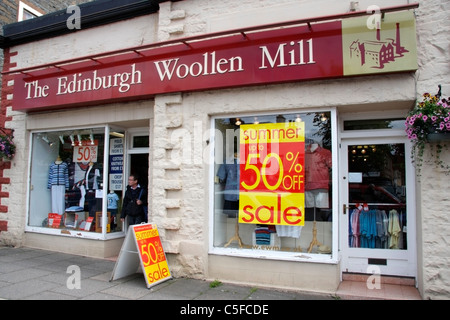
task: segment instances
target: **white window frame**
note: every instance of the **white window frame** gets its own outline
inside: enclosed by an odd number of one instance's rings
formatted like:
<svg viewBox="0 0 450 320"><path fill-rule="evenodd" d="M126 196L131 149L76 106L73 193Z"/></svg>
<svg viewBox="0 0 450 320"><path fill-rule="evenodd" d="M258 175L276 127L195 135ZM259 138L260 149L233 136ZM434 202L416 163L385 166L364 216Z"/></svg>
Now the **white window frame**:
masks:
<svg viewBox="0 0 450 320"><path fill-rule="evenodd" d="M60 229L37 226L29 226L30 206L30 194L32 186L31 176L32 166L30 164L28 167L27 189L26 202L26 220L25 231L28 232L43 234L55 235L72 238L78 238L98 240L104 240L104 241L118 238L122 238L126 235L124 230L112 233L106 232L106 228L103 228L101 233L89 231L77 230L72 230L68 233L60 232L65 229ZM105 137L110 137L111 126L107 124L103 125L99 125L94 127L74 127L60 128L49 130L42 129L38 130L34 130L30 132L29 141L29 145L33 146L33 135L43 131L49 132L54 131L64 131L88 129L100 128L104 130ZM104 147L105 151L105 156L103 160L103 185L107 185L108 181L109 149L109 139L105 139ZM102 225L107 226L107 198L104 194L102 201ZM33 147L29 149L28 163L31 164L33 159L32 160ZM114 130L121 129L115 126L114 125Z"/></svg>
<svg viewBox="0 0 450 320"><path fill-rule="evenodd" d="M412 276L417 278L417 247L415 242L410 240L417 237L416 231L417 225L416 226L417 215L415 202L416 194L415 174L413 165L408 163L412 145L406 134L404 129L382 129L344 130L344 121L404 118L407 111L400 109L396 110L373 111L357 113L341 113L339 116L339 143L344 145L353 143L359 139L367 140L372 139L379 143L404 143L405 147L405 172L408 183L406 199L407 206L409 213L408 220L408 232L413 235L408 235L407 250L394 250L391 252L382 252L381 258L396 259L399 261L407 261L408 268L401 264L392 264L389 270L390 274L405 276ZM344 256L342 251L346 245L347 237L341 236L339 244L341 267L344 271L349 263L349 258ZM342 190L347 187L342 177L348 173L340 165L338 188ZM347 195L346 191L341 191L339 195L339 203L338 208L342 208L343 204L347 203ZM358 249L353 253L353 257L367 259L367 251ZM341 228L349 227L345 223L342 223L342 215L339 215L339 223ZM379 253L371 248L370 255L376 258ZM341 153L346 152L344 147L339 150L341 159L345 157ZM341 235L346 233L339 229Z"/></svg>
<svg viewBox="0 0 450 320"><path fill-rule="evenodd" d="M338 189L338 134L337 111L335 107L327 107L329 108L306 109L282 110L286 113L328 112L331 112L332 130L332 161L333 165L332 170L333 188L334 194L332 202L333 214L332 221L332 253L324 255L304 252L291 252L234 248L214 247L214 180L215 174L214 170L215 148L215 120L223 118L239 118L251 116L277 114L280 112L257 112L215 116L210 117L210 143L209 158L210 158L209 175L209 254L216 255L265 259L284 261L309 262L314 263L337 264L339 261L338 246L339 242L338 223L338 204L339 198Z"/></svg>
<svg viewBox="0 0 450 320"><path fill-rule="evenodd" d="M38 17L43 15L43 13L36 10L31 7L25 3L21 1L19 1L18 16L17 22L18 21L23 21L27 19L24 19L24 14L25 10Z"/></svg>

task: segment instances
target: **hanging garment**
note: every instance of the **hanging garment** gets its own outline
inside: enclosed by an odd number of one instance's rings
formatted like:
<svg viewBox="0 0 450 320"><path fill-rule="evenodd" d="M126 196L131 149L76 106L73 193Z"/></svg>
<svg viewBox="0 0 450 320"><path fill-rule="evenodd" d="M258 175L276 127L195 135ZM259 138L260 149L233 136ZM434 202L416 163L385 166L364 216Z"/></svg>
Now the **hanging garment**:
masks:
<svg viewBox="0 0 450 320"><path fill-rule="evenodd" d="M51 186L56 185L63 185L67 190L69 187L69 182L68 165L66 162L56 163L54 162L50 164L49 168L48 181L47 188L51 190Z"/></svg>
<svg viewBox="0 0 450 320"><path fill-rule="evenodd" d="M239 181L240 177L239 170L239 164L236 158L231 161L232 162L228 161L220 166L217 175L221 184L225 184L224 199L228 201L239 201Z"/></svg>
<svg viewBox="0 0 450 320"><path fill-rule="evenodd" d="M51 189L52 211L54 213L63 214L65 210L65 191L69 188L69 184L68 165L66 162L52 162L49 167L48 179L47 188Z"/></svg>
<svg viewBox="0 0 450 320"><path fill-rule="evenodd" d="M358 209L353 209L350 215L349 222L349 247L359 247L360 245L360 233L359 222L360 210Z"/></svg>
<svg viewBox="0 0 450 320"><path fill-rule="evenodd" d="M308 191L318 189L322 189L329 190L330 173L330 169L332 168L332 154L330 150L323 148L319 146L315 149L311 151L311 145L308 145L305 152L305 172L307 173L305 179L305 191Z"/></svg>
<svg viewBox="0 0 450 320"><path fill-rule="evenodd" d="M388 215L387 215L385 210L382 210L382 221L384 232L384 237L382 243L382 248L387 249L388 249L389 245L388 243L389 239L389 231L388 233L389 220Z"/></svg>
<svg viewBox="0 0 450 320"><path fill-rule="evenodd" d="M388 222L387 216L384 210L376 210L376 223L377 235L375 247L378 248L387 248L387 243L389 234L388 233L388 226L387 222Z"/></svg>
<svg viewBox="0 0 450 320"><path fill-rule="evenodd" d="M389 212L389 224L388 229L390 237L389 240L389 248L392 249L398 249L399 247L399 237L401 230L398 212L394 209Z"/></svg>
<svg viewBox="0 0 450 320"><path fill-rule="evenodd" d="M359 247L366 248L375 248L375 240L377 235L376 222L376 210L362 210L360 217L360 238L361 246Z"/></svg>

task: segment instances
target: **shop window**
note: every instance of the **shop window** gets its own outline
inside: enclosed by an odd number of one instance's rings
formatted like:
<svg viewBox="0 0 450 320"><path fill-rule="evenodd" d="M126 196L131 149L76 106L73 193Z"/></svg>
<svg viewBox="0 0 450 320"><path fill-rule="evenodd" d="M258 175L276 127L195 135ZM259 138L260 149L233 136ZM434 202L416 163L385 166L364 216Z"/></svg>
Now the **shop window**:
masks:
<svg viewBox="0 0 450 320"><path fill-rule="evenodd" d="M107 141L105 137L105 127L92 129L66 130L46 132L37 132L32 134L32 143L30 176L28 222L27 227L32 228L39 228L39 231L50 232L55 229L70 231L61 233L70 234L71 229L81 232L98 233L102 234L122 231L122 226L120 220L120 214L123 185L123 139L112 134ZM104 176L104 168L107 164L107 177ZM103 220L103 215L108 217Z"/></svg>
<svg viewBox="0 0 450 320"><path fill-rule="evenodd" d="M149 146L149 136L147 135L145 136L133 136L132 141L132 148L148 148Z"/></svg>
<svg viewBox="0 0 450 320"><path fill-rule="evenodd" d="M364 130L385 129L399 129L404 130L405 125L404 124L405 120L404 119L382 119L360 120L344 121L344 130Z"/></svg>
<svg viewBox="0 0 450 320"><path fill-rule="evenodd" d="M315 254L331 254L332 242L332 199L333 195L332 170L332 129L331 112L313 112L224 118L214 119L214 211L213 248L251 249L256 251L301 252Z"/></svg>
<svg viewBox="0 0 450 320"><path fill-rule="evenodd" d="M19 1L18 18L17 22L18 21L22 21L35 18L42 15L42 13L32 8L32 7L21 1Z"/></svg>

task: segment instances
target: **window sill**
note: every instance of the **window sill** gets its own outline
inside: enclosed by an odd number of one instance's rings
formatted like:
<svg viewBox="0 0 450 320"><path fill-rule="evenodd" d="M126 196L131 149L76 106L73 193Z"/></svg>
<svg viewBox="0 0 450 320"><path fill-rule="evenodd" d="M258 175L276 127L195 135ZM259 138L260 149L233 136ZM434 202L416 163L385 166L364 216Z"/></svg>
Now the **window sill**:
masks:
<svg viewBox="0 0 450 320"><path fill-rule="evenodd" d="M230 248L225 248L213 247L215 248L210 248L209 253L211 255L217 255L238 257L247 258L266 259L282 261L298 262L319 263L336 264L339 262L335 257L334 259L332 254L323 254L300 252L291 252L271 250L258 250L252 249Z"/></svg>
<svg viewBox="0 0 450 320"><path fill-rule="evenodd" d="M60 236L88 239L97 240L108 240L113 239L120 238L125 236L125 232L120 232L108 233L104 236L102 233L86 231L70 229L71 228L51 228L39 227L25 226L25 232L30 232L44 234Z"/></svg>

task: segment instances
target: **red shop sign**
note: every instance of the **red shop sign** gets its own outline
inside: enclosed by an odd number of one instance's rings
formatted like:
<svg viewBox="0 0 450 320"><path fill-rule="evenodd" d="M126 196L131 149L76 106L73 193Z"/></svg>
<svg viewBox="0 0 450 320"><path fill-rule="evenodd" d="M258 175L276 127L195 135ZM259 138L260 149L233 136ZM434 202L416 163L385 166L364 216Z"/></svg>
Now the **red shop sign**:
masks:
<svg viewBox="0 0 450 320"><path fill-rule="evenodd" d="M32 111L98 104L140 99L163 93L216 89L317 79L341 77L349 75L412 70L416 68L415 36L414 18L410 12L406 12L407 16L396 14L386 15L381 33L368 29L365 23L366 17L314 24L310 27L302 26L245 34L241 34L164 47L147 49L70 64L16 75L14 89L13 110ZM383 50L383 54L392 53L390 60L374 66L368 57L375 57L379 61L378 56L372 52L368 56L363 49L366 44L367 48ZM401 49L402 64L395 68L395 49ZM402 31L402 47L398 41L394 43L391 39L398 38ZM362 32L354 33L356 24ZM414 62L405 65L406 57ZM350 32L345 31L345 24L349 25ZM407 27L402 30L401 23ZM367 35L361 40L361 34Z"/></svg>

